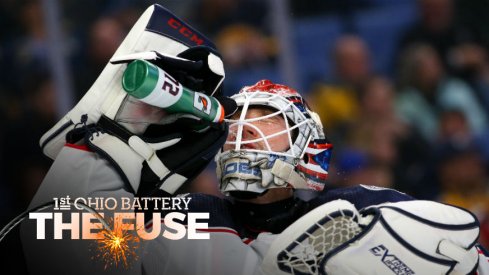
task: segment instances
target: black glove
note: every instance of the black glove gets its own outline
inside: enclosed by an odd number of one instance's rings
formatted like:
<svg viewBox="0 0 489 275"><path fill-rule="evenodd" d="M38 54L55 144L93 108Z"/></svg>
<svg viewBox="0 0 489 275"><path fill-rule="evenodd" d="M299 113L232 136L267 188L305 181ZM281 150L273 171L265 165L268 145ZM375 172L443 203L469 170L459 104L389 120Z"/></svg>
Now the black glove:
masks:
<svg viewBox="0 0 489 275"><path fill-rule="evenodd" d="M174 145L158 151L156 153L163 163L174 173L182 176L187 179L185 183L191 182L196 177L203 171L225 143L228 133L228 128L227 124L210 124L208 128L202 132L191 131L195 124L195 120L187 118L181 118L175 122L164 127L160 126L150 127L146 134L151 137L153 131L156 133L168 132L172 136L176 135L182 139ZM165 183L160 181L159 182L158 178L152 171L148 165L143 165L140 189L137 195L154 195L155 191L160 190L160 186Z"/></svg>

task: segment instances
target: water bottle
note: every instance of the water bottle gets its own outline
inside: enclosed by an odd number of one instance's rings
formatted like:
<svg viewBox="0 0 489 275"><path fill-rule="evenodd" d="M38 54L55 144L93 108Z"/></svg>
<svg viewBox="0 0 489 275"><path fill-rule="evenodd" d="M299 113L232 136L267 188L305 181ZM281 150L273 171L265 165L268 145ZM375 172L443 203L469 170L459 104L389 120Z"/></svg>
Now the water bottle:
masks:
<svg viewBox="0 0 489 275"><path fill-rule="evenodd" d="M128 64L122 78L122 85L124 90L130 95L148 104L162 108L171 113L188 113L210 122L216 122L221 123L224 118L224 110L222 106L214 97L206 95L202 93L193 91L185 87L162 69L147 61L143 60L135 60Z"/></svg>

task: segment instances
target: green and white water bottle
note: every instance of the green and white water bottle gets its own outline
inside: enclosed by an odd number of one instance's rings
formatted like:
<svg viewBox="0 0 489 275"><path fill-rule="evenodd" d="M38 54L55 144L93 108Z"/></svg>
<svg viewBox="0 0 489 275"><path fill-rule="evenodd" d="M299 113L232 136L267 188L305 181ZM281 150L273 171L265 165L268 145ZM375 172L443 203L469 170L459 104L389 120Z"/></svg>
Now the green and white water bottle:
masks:
<svg viewBox="0 0 489 275"><path fill-rule="evenodd" d="M162 108L171 113L188 113L210 122L222 122L224 118L224 110L220 103L214 97L190 90L183 86L170 75L160 68L150 62L143 60L136 60L129 63L124 73L122 79L122 85L124 90L132 96L148 104Z"/></svg>

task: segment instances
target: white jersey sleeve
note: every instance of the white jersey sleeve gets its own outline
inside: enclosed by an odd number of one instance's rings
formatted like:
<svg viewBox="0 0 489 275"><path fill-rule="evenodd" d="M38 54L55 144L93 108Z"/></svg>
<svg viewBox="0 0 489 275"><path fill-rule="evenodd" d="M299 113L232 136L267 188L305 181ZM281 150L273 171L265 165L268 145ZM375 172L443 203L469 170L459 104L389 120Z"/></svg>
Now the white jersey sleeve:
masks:
<svg viewBox="0 0 489 275"><path fill-rule="evenodd" d="M241 239L237 231L223 222L222 226L211 225L201 232L209 233L209 239L197 240L184 238L179 240L171 240L162 236L152 240L140 240L140 249L128 268L110 266L105 268L104 262L93 256L94 240L73 240L69 239L57 240L50 239L36 240L35 221L21 224L21 237L27 265L30 274L106 274L210 274L214 275L225 274L257 274L263 257L275 235L264 233L260 234L256 240ZM82 147L70 146L63 148L53 164L31 203L30 208L52 201L56 197L95 197L134 198L134 194L130 193L117 173L107 162L96 154L87 150ZM228 206L223 206L210 214L212 218L226 210ZM46 236L52 235L53 228L46 226ZM229 215L223 215L220 220L228 220ZM67 222L72 211L67 211ZM162 224L161 233L165 230L166 225ZM207 200L202 203L207 206Z"/></svg>
<svg viewBox="0 0 489 275"><path fill-rule="evenodd" d="M160 274L174 274L189 275L193 274L210 275L240 274L245 275L258 274L259 268L261 264L263 255L268 248L272 238L267 237L263 238L259 237L249 244L244 243L237 233L228 228L213 228L208 230L210 238L203 240L191 240L187 239L171 240L161 237L146 243L143 253L142 267L145 274L155 275Z"/></svg>
<svg viewBox="0 0 489 275"><path fill-rule="evenodd" d="M123 197L134 198L133 194L128 192L117 172L103 159L83 146L70 145L64 147L58 155L36 193L29 206L30 209L48 202L52 202L54 198L59 198L68 196L72 199L80 197L108 197L119 198ZM46 221L46 238L42 240L36 239L36 222L32 220L25 220L21 225L21 239L27 266L29 274L123 274L141 274L140 265L137 261L128 268L119 267L115 268L105 267L105 263L95 254L94 240L71 240L68 233L61 239L53 239L53 228L52 221ZM82 213L86 211L78 211L71 208L70 211L63 211L63 222L70 222L72 213ZM45 212L53 212L53 208L48 208Z"/></svg>

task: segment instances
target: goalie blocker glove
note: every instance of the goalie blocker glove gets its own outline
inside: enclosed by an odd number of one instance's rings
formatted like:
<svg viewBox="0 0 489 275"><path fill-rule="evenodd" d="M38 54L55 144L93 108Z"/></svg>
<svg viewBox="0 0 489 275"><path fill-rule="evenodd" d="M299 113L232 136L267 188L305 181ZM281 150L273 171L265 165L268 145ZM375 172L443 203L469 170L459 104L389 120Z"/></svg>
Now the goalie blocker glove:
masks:
<svg viewBox="0 0 489 275"><path fill-rule="evenodd" d="M349 201L337 200L318 207L301 218L280 234L272 244L263 261L261 269L264 274L406 274L476 274L479 256L475 245L479 235L479 223L473 214L460 208L430 201L409 201L383 204L358 211Z"/></svg>

